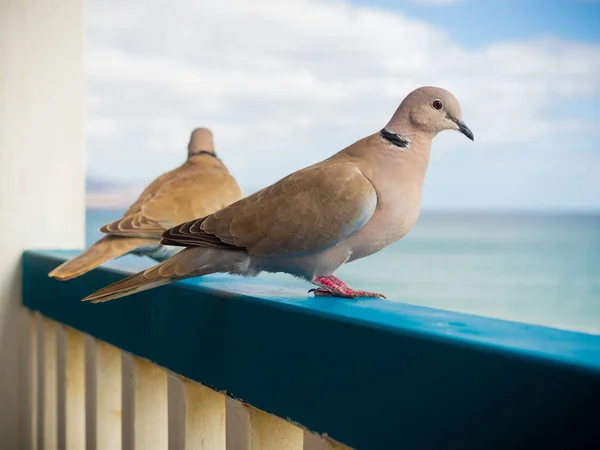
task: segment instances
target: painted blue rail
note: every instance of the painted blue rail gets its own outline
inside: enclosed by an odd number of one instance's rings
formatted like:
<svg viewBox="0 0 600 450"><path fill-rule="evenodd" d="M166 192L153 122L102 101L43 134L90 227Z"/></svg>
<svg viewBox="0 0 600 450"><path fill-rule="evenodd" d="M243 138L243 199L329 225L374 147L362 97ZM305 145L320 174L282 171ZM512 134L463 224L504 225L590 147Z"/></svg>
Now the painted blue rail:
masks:
<svg viewBox="0 0 600 450"><path fill-rule="evenodd" d="M119 300L100 304L83 303L79 300L94 290L147 266L148 261L128 256L72 281L60 282L47 278L47 273L75 252L28 252L23 257L23 303L29 308L203 384L213 387L263 410L298 423L361 450L420 449L532 449L536 444L545 449L600 448L600 337L408 305L387 300L347 300L310 297L305 290L224 276L214 276L180 282Z"/></svg>

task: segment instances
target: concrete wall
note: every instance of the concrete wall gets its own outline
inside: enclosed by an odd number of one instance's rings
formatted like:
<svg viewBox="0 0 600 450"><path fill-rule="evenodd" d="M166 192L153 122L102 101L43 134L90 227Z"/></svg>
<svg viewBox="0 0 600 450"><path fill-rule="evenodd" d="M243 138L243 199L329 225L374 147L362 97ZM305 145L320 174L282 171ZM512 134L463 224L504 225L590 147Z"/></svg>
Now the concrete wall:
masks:
<svg viewBox="0 0 600 450"><path fill-rule="evenodd" d="M84 74L83 65L83 21L82 0L0 0L0 406L0 448L26 448L23 439L26 422L23 418L27 395L21 355L26 355L23 315L18 307L20 299L20 256L23 249L80 248L84 245L84 164L83 111ZM61 301L49 297L48 301Z"/></svg>

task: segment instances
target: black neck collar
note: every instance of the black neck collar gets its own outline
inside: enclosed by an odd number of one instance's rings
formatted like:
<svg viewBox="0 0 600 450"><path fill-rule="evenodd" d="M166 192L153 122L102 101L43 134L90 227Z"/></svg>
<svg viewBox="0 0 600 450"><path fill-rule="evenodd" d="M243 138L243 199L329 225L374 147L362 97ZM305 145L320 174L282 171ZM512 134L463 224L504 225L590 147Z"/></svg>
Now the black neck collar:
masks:
<svg viewBox="0 0 600 450"><path fill-rule="evenodd" d="M405 137L401 135L392 133L383 128L380 132L381 137L390 143L400 148L409 148L410 141Z"/></svg>
<svg viewBox="0 0 600 450"><path fill-rule="evenodd" d="M213 157L219 160L218 156L213 152L205 150L200 150L189 154L189 157L200 155L208 155Z"/></svg>

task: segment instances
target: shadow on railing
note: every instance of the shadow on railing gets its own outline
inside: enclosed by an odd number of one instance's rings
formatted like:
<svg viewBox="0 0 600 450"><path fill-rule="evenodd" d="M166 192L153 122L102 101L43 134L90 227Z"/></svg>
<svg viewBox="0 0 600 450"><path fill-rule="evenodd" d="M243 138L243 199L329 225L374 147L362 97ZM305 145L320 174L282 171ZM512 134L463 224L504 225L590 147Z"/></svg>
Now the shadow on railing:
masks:
<svg viewBox="0 0 600 450"><path fill-rule="evenodd" d="M369 450L411 449L531 449L535 444L546 449L589 448L600 440L597 410L600 403L600 337L420 307L384 300L347 300L309 297L305 291L220 275L180 282L112 302L93 304L79 302L87 294L142 268L147 261L128 256L72 281L61 282L48 278L46 274L74 252L26 252L24 256L23 303L30 311L30 386L30 428L32 441L53 450L62 438L69 449L252 449L261 450L339 449L347 447Z"/></svg>

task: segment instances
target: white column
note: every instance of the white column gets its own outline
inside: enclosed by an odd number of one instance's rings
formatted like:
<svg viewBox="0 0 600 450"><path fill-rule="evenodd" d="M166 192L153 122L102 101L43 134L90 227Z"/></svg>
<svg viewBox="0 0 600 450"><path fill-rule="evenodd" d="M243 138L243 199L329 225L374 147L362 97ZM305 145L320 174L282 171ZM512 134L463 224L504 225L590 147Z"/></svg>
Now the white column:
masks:
<svg viewBox="0 0 600 450"><path fill-rule="evenodd" d="M19 341L24 338L23 316L18 307L20 292L19 269L23 249L82 248L84 243L84 203L83 94L84 89L82 0L1 0L0 5L0 214L2 221L0 271L0 364L3 368L0 374L0 448L23 448L25 424L25 399L26 378L22 372L25 365L19 355Z"/></svg>

